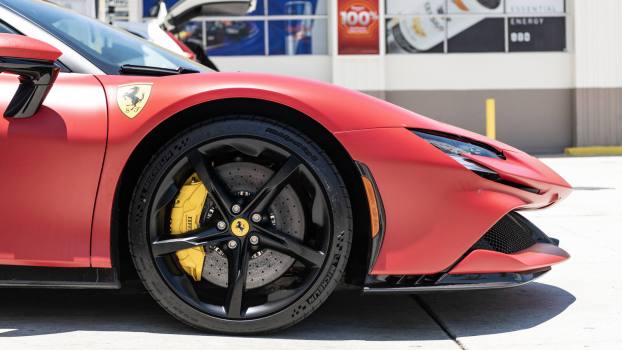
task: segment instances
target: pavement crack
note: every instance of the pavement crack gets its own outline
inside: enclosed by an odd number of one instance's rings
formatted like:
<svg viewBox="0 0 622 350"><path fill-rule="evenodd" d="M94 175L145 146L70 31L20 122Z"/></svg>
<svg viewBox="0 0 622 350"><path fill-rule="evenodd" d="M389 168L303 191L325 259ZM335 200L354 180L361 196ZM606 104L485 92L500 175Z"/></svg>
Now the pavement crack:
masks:
<svg viewBox="0 0 622 350"><path fill-rule="evenodd" d="M425 311L428 315L442 330L459 348L463 350L467 350L465 346L457 338L457 337L449 328L443 321L437 313L418 295L412 295L413 300Z"/></svg>

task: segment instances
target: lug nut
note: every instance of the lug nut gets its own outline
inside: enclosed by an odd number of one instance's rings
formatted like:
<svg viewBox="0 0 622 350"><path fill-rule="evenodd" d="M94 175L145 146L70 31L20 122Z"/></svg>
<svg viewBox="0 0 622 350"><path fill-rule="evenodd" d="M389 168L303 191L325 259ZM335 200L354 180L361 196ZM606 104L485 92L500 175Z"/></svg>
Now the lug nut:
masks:
<svg viewBox="0 0 622 350"><path fill-rule="evenodd" d="M255 223L259 223L262 219L262 215L258 213L254 213L253 215L252 213L251 220Z"/></svg>
<svg viewBox="0 0 622 350"><path fill-rule="evenodd" d="M232 209L231 209L234 214L236 214L240 213L241 209L241 206L237 204L236 204L232 206Z"/></svg>
<svg viewBox="0 0 622 350"><path fill-rule="evenodd" d="M225 230L227 225L226 224L224 221L219 221L217 224L217 228L222 231Z"/></svg>
<svg viewBox="0 0 622 350"><path fill-rule="evenodd" d="M231 249L235 249L237 246L237 242L234 240L230 240L227 244L228 248Z"/></svg>
<svg viewBox="0 0 622 350"><path fill-rule="evenodd" d="M258 237L253 235L254 236L251 236L249 240L252 245L257 245L259 243L259 239Z"/></svg>

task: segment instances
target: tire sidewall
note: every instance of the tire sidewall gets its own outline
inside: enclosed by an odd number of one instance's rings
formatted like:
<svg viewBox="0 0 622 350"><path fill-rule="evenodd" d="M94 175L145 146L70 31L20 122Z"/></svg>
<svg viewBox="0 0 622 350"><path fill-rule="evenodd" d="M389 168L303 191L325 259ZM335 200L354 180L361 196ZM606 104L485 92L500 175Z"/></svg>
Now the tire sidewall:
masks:
<svg viewBox="0 0 622 350"><path fill-rule="evenodd" d="M192 326L205 330L237 334L248 334L273 331L288 327L302 320L321 305L339 283L345 269L352 238L352 217L348 194L341 178L328 156L310 139L287 126L261 118L245 116L233 116L226 118L220 118L191 128L181 133L159 151L144 170L133 194L129 217L129 238L131 254L138 273L147 289L158 302L175 317ZM160 182L175 163L189 151L202 145L219 139L239 136L255 138L276 144L302 159L324 189L324 195L328 203L332 222L330 243L325 262L320 273L306 292L295 302L277 313L251 320L227 320L204 313L186 303L170 288L157 269L150 253L148 226L150 207Z"/></svg>

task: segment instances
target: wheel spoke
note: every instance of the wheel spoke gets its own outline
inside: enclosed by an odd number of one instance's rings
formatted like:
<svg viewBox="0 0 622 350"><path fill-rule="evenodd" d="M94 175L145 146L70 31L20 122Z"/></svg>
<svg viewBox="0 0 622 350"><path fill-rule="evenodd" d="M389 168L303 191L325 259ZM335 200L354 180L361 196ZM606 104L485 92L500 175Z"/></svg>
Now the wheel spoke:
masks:
<svg viewBox="0 0 622 350"><path fill-rule="evenodd" d="M194 169L203 183L207 187L210 196L213 200L222 217L230 221L233 217L232 213L230 212L233 202L229 194L228 188L220 180L214 168L206 161L204 155L197 150L194 150L188 154L188 159Z"/></svg>
<svg viewBox="0 0 622 350"><path fill-rule="evenodd" d="M225 309L227 316L231 318L241 318L243 309L243 296L247 277L249 256L248 245L248 241L245 239L241 239L239 246L235 249L227 249L228 269L228 288L225 303Z"/></svg>
<svg viewBox="0 0 622 350"><path fill-rule="evenodd" d="M190 280L188 275L184 273L180 274L181 275L170 276L169 281L173 284L175 288L185 291L186 297L198 304L202 303L200 298L197 294L192 282Z"/></svg>
<svg viewBox="0 0 622 350"><path fill-rule="evenodd" d="M298 172L302 165L299 159L295 156L291 156L257 193L248 205L244 209L241 213L259 212L263 212L272 202L281 191L288 183L291 177Z"/></svg>
<svg viewBox="0 0 622 350"><path fill-rule="evenodd" d="M160 211L166 207L167 205L173 201L179 192L179 189L175 183L171 183L155 202L156 204L156 211Z"/></svg>
<svg viewBox="0 0 622 350"><path fill-rule="evenodd" d="M211 228L209 229L201 229L195 230L171 239L158 240L152 243L152 252L154 256L160 256L173 253L180 250L211 244L216 244L230 236L228 233L219 231L215 228Z"/></svg>
<svg viewBox="0 0 622 350"><path fill-rule="evenodd" d="M260 239L260 245L273 249L295 258L312 267L320 267L325 259L325 255L323 252L315 250L307 246L301 241L296 238L276 232L261 226L255 225L254 227L259 231L258 235Z"/></svg>

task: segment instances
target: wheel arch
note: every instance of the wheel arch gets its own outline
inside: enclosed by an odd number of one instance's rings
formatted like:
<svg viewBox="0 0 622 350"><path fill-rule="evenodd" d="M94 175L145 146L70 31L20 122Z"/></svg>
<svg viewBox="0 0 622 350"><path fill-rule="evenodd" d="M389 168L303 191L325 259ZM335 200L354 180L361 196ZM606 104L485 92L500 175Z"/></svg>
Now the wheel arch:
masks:
<svg viewBox="0 0 622 350"><path fill-rule="evenodd" d="M346 282L359 286L363 284L369 268L369 257L371 246L371 232L369 211L367 200L360 173L354 161L340 142L317 121L296 109L277 103L264 100L244 98L225 99L210 101L188 108L173 115L163 121L148 133L134 149L125 165L115 192L111 226L112 262L120 271L122 280L133 279L136 275L130 255L127 237L127 215L133 191L143 169L150 160L153 154L174 136L193 125L211 118L226 115L253 115L275 120L301 131L323 146L325 151L337 168L347 188L352 206L354 236L352 248L346 270Z"/></svg>

